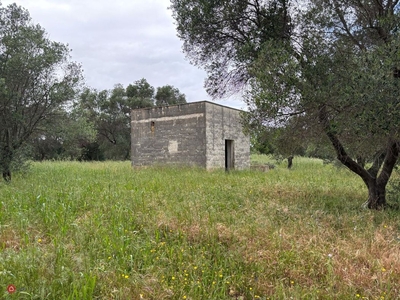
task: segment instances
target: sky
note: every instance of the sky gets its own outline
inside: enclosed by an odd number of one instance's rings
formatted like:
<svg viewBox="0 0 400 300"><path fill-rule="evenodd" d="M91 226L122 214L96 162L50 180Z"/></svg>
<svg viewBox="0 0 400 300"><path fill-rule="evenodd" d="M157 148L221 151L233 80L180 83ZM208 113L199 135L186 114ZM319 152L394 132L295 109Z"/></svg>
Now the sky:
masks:
<svg viewBox="0 0 400 300"><path fill-rule="evenodd" d="M205 72L189 63L182 51L182 42L177 36L173 18L169 9L169 0L17 0L0 0L4 7L14 2L29 11L34 23L39 23L47 32L51 40L68 44L71 51L72 60L82 64L86 85L99 90L112 89L114 85L119 83L125 86L144 77L155 88L169 84L177 88L186 95L187 102L206 100L212 101L203 87L206 76ZM238 96L228 99L215 101L220 104L241 109L245 106Z"/></svg>

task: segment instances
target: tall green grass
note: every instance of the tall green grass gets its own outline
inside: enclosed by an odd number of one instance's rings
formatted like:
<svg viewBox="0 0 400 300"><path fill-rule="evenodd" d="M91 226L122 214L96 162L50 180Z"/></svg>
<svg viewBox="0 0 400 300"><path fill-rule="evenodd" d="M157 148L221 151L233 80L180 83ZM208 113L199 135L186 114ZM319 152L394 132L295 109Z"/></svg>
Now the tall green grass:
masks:
<svg viewBox="0 0 400 300"><path fill-rule="evenodd" d="M11 184L0 183L0 248L0 298L5 299L358 299L395 299L400 294L400 270L399 217L397 212L378 212L361 209L361 204L365 201L366 191L361 181L347 170L324 164L319 160L295 158L293 170L287 170L283 164L268 172L246 171L234 171L229 173L192 168L157 167L132 169L128 162L83 163L73 162L51 162L35 163L27 174L16 174ZM12 283L17 291L11 294L6 289Z"/></svg>

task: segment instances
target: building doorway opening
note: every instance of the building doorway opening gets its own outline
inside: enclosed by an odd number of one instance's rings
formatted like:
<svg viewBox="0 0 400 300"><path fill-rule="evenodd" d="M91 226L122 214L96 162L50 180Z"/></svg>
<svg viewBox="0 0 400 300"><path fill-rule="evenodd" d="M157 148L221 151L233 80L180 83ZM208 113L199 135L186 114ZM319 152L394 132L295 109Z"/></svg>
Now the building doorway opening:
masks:
<svg viewBox="0 0 400 300"><path fill-rule="evenodd" d="M234 140L225 140L225 170L228 171L234 169Z"/></svg>

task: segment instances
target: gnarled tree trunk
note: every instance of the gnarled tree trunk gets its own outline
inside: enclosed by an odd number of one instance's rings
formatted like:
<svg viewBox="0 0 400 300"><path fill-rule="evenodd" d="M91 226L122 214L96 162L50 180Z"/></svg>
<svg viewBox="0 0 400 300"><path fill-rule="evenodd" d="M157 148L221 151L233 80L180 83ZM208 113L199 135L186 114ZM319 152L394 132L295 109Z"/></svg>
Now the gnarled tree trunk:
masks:
<svg viewBox="0 0 400 300"><path fill-rule="evenodd" d="M381 185L376 182L376 180L372 180L367 184L368 190L368 199L366 203L366 206L370 209L375 209L379 210L384 208L386 204L386 185Z"/></svg>
<svg viewBox="0 0 400 300"><path fill-rule="evenodd" d="M0 161L0 165L2 173L3 179L8 182L11 181L11 165L13 153L12 152L7 145L2 149L1 154Z"/></svg>
<svg viewBox="0 0 400 300"><path fill-rule="evenodd" d="M399 157L400 147L400 141L388 137L386 147L384 148L375 155L373 163L369 169L365 169L362 163L358 163L349 156L343 146L335 132L331 127L327 116L326 105L321 105L319 113L319 119L321 124L322 124L326 134L335 150L339 161L353 172L360 176L368 188L368 199L366 203L366 206L371 209L383 209L386 205L386 186L389 180L395 165Z"/></svg>
<svg viewBox="0 0 400 300"><path fill-rule="evenodd" d="M8 182L11 181L11 172L9 168L8 170L4 171L3 169L2 176L3 174L3 179Z"/></svg>
<svg viewBox="0 0 400 300"><path fill-rule="evenodd" d="M293 156L289 156L288 159L288 169L292 169L291 168L293 164L293 159L294 157Z"/></svg>

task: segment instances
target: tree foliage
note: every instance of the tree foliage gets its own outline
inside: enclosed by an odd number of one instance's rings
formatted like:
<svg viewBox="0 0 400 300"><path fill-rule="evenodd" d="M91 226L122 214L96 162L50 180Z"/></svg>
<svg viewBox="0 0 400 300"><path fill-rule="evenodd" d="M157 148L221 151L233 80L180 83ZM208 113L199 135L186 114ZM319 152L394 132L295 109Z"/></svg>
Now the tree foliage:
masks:
<svg viewBox="0 0 400 300"><path fill-rule="evenodd" d="M362 178L368 188L369 196L366 205L371 208L383 208L386 204L385 190L394 166L398 160L399 150L400 100L399 79L396 74L399 63L398 51L400 43L397 31L398 18L396 11L397 2L381 1L379 6L376 2L358 1L312 1L302 19L309 22L300 24L296 39L298 47L286 48L271 42L264 44L261 57L252 67L254 78L251 93L247 100L254 123L261 124L266 121L275 120L281 127L296 118L302 126L295 126L294 130L305 129L309 133L324 133L335 150L338 160ZM365 162L371 163L366 169Z"/></svg>
<svg viewBox="0 0 400 300"><path fill-rule="evenodd" d="M399 156L400 146L399 132L400 124L400 76L399 1L393 0L368 1L362 0L258 1L216 1L172 0L172 7L177 24L179 36L184 40L184 51L192 61L209 71L208 83L216 89L236 91L234 77L240 73L248 84L246 100L249 112L245 121L252 128L271 127L284 128L294 136L307 137L324 145L330 143L339 161L362 178L368 189L368 200L365 204L370 208L379 209L386 205L386 186ZM210 95L219 95L213 89L209 90Z"/></svg>
<svg viewBox="0 0 400 300"><path fill-rule="evenodd" d="M142 78L129 85L125 88L120 84L116 84L112 90L106 90L98 91L93 89L87 88L81 93L78 105L80 111L84 111L89 120L93 123L97 134L95 141L84 146L82 159L87 160L97 160L108 159L125 160L130 159L130 151L131 147L130 134L130 114L132 109L147 108L156 105L170 105L186 103L185 94L181 94L178 89L168 85L157 88L157 94L155 94L155 88L148 83L146 79Z"/></svg>
<svg viewBox="0 0 400 300"><path fill-rule="evenodd" d="M31 150L31 155L34 160L62 159L79 159L82 155L82 149L95 141L96 133L93 122L92 124L84 113L77 107L67 110L61 109L50 119L45 119L40 129L29 141L29 147Z"/></svg>
<svg viewBox="0 0 400 300"><path fill-rule="evenodd" d="M107 90L99 91L86 88L80 96L79 109L85 112L89 119L94 125L96 132L96 138L95 142L85 145L82 158L86 160L96 160L100 158L117 159L128 159L130 149L130 122L129 117L130 113L130 109L128 105L125 90L122 85L118 84L110 91Z"/></svg>
<svg viewBox="0 0 400 300"><path fill-rule="evenodd" d="M157 88L157 92L155 96L156 104L156 106L164 106L168 105L185 104L186 102L186 97L184 94L180 93L179 89L174 87L170 85L164 85L166 86L159 87Z"/></svg>
<svg viewBox="0 0 400 300"><path fill-rule="evenodd" d="M151 107L154 105L154 95L155 91L154 87L149 84L146 79L142 78L142 79L135 81L134 84L129 84L127 88L126 87L126 92L127 100L129 108L134 109L140 108Z"/></svg>
<svg viewBox="0 0 400 300"><path fill-rule="evenodd" d="M70 100L74 98L81 79L81 70L79 65L69 61L69 48L65 45L49 40L45 31L40 25L33 24L29 15L28 11L14 4L3 8L0 2L0 164L4 179L11 180L11 164L14 159L14 154L25 145L32 135L38 131L45 120L53 118L60 107Z"/></svg>
<svg viewBox="0 0 400 300"><path fill-rule="evenodd" d="M191 62L195 65L203 67L209 73L205 85L208 93L214 98L227 96L240 90L248 81L250 77L248 66L258 58L263 43L269 40L287 40L290 36L292 31L289 17L287 0L263 1L256 0L246 1L240 0L226 1L212 0L208 1L194 0L171 0L171 9L176 22L178 35L183 41L183 50Z"/></svg>

